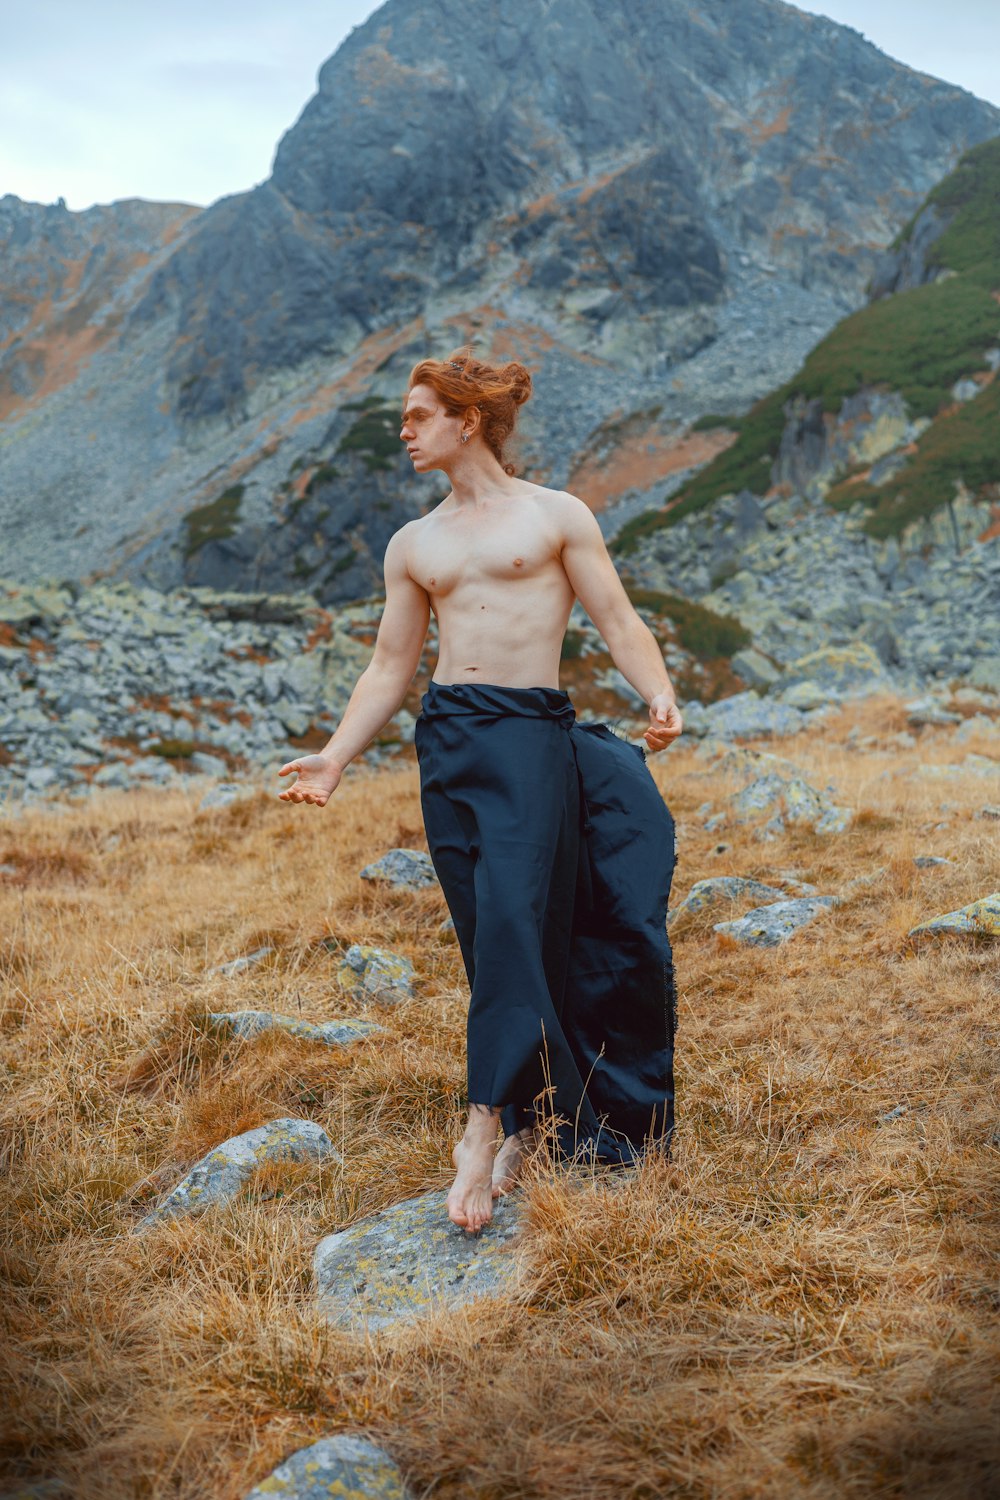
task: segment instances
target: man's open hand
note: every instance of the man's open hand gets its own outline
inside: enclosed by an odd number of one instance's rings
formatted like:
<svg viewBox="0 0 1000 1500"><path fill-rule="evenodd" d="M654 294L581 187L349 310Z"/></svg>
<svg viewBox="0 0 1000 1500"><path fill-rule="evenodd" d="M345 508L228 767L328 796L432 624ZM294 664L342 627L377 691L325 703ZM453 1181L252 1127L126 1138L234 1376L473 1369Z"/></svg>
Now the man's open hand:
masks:
<svg viewBox="0 0 1000 1500"><path fill-rule="evenodd" d="M652 699L649 706L650 724L643 737L649 749L655 751L667 748L681 733L684 727L681 716L675 701L667 695L659 694Z"/></svg>
<svg viewBox="0 0 1000 1500"><path fill-rule="evenodd" d="M278 772L279 777L298 772L297 779L278 793L279 799L296 803L306 803L323 807L339 784L342 774L342 770L319 753L301 757L286 764Z"/></svg>

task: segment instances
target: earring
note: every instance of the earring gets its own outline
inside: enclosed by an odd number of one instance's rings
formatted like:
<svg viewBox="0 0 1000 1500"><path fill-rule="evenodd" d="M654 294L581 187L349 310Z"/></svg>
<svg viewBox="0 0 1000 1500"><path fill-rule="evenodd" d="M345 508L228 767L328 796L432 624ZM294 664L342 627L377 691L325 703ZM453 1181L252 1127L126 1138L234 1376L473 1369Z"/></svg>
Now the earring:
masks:
<svg viewBox="0 0 1000 1500"><path fill-rule="evenodd" d="M462 443L466 443L470 435L466 433L461 433L461 439Z"/></svg>

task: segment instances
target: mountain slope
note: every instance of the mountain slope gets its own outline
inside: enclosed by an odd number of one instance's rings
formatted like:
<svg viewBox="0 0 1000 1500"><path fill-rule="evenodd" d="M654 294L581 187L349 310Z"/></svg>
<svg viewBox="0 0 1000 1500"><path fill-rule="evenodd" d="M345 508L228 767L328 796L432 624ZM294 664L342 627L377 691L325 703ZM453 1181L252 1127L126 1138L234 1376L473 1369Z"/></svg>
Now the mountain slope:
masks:
<svg viewBox="0 0 1000 1500"><path fill-rule="evenodd" d="M641 537L703 510L724 494L745 488L760 495L804 476L789 473L787 452L812 434L814 481L821 468L820 492L837 508L865 505L864 529L874 536L891 536L951 501L959 481L977 497L1000 485L1000 388L994 380L1000 361L1000 224L995 208L1000 198L1000 140L993 139L968 152L903 229L872 279L870 304L844 320L816 347L795 376L757 403L739 424L739 437L661 509L632 519L616 539L616 550L626 554ZM920 421L921 431L905 439L912 446L887 473L872 475L871 453L831 452L829 437L842 425L845 406L865 391L899 392L907 417ZM873 457L883 461L896 445L890 444Z"/></svg>
<svg viewBox="0 0 1000 1500"><path fill-rule="evenodd" d="M0 446L0 521L5 539L4 571L12 577L123 575L165 586L180 582L311 588L327 603L378 589L385 537L440 493L437 480L414 478L388 438L411 361L471 337L488 353L523 356L537 373L537 398L527 410L521 453L531 479L577 487L595 509L642 496L720 449L724 434L689 442L689 422L707 410L740 410L791 375L820 335L861 303L880 256L915 205L969 146L1000 133L1000 110L887 59L857 33L773 0L638 0L625 11L588 0L488 0L471 29L455 0L388 0L321 69L318 92L279 145L269 181L200 212L155 204L165 226L97 301L66 303L89 333L75 364L54 344L43 378L25 343L6 349L0 367L8 408ZM36 206L24 205L32 230L3 244L20 269L0 298L5 320L48 250ZM352 437L364 401L383 432L366 451ZM644 461L635 464L627 439L638 435Z"/></svg>

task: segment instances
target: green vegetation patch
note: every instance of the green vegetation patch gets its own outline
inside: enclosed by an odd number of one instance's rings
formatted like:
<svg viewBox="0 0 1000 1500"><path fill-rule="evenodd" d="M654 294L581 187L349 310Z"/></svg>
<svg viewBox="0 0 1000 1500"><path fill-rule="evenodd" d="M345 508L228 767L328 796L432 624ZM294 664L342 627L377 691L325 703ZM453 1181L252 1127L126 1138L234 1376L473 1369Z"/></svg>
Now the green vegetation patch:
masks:
<svg viewBox="0 0 1000 1500"><path fill-rule="evenodd" d="M213 501L188 513L185 519L187 533L184 552L187 559L209 542L222 540L234 534L239 519L240 505L245 489L244 483L237 483L227 489Z"/></svg>
<svg viewBox="0 0 1000 1500"><path fill-rule="evenodd" d="M361 401L347 404L344 409L360 413L338 444L337 453L359 452L370 471L391 469L400 451L399 428L399 415L396 408L376 397L368 397Z"/></svg>
<svg viewBox="0 0 1000 1500"><path fill-rule="evenodd" d="M619 556L630 552L640 538L708 507L723 494L746 488L760 495L770 486L770 471L785 424L784 407L791 397L820 398L825 411L836 414L844 400L863 386L901 392L912 416L934 416L951 401L950 390L958 379L982 368L984 350L1000 341L1000 310L991 293L1000 287L1000 137L967 151L953 173L936 186L926 199L958 213L928 253L928 264L951 268L956 275L878 300L845 318L811 351L800 371L785 384L756 403L740 421L739 438L681 489L668 510L650 511L627 522L610 546ZM954 491L951 480L963 471L960 463L943 489L928 483L920 488L921 500L880 510L881 535L900 530L909 520L947 501ZM978 460L971 458L968 466L978 470Z"/></svg>
<svg viewBox="0 0 1000 1500"><path fill-rule="evenodd" d="M700 661L729 656L751 643L752 638L748 629L736 618L721 615L694 602L669 593L635 586L626 581L625 586L633 605L671 622L675 627L680 644Z"/></svg>
<svg viewBox="0 0 1000 1500"><path fill-rule="evenodd" d="M150 747L150 753L166 759L185 759L190 757L194 752L196 748L195 742L189 740L173 739L165 739Z"/></svg>
<svg viewBox="0 0 1000 1500"><path fill-rule="evenodd" d="M719 429L724 428L739 431L743 419L737 416L714 413L706 413L692 423L690 429L693 432Z"/></svg>

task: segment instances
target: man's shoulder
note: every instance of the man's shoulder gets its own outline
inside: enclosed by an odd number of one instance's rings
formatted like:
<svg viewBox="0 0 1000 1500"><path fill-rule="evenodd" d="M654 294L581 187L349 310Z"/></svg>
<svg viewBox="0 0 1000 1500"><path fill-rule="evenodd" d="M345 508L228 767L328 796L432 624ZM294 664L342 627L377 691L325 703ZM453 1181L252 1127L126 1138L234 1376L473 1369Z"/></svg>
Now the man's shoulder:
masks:
<svg viewBox="0 0 1000 1500"><path fill-rule="evenodd" d="M568 491L540 485L531 484L532 498L545 507L549 514L571 521L582 515L590 516L592 512L583 500Z"/></svg>

